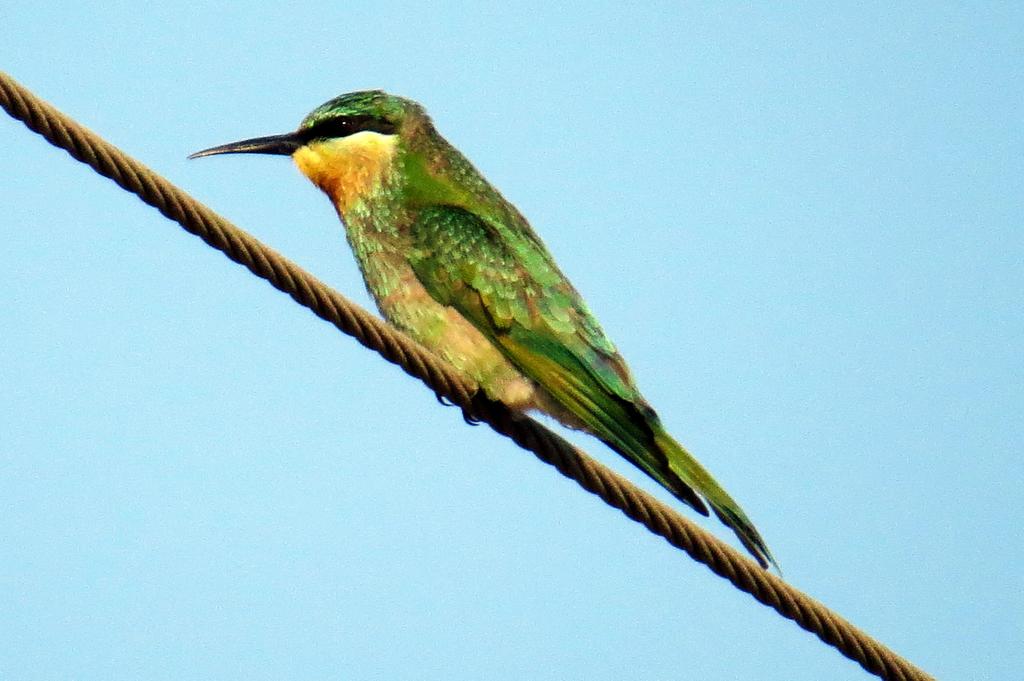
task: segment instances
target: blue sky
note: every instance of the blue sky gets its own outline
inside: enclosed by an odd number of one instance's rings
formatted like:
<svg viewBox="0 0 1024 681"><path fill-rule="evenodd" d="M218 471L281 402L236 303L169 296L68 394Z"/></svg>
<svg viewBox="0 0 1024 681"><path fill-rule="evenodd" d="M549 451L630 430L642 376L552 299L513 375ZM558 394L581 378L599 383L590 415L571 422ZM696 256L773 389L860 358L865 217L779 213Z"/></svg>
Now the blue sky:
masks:
<svg viewBox="0 0 1024 681"><path fill-rule="evenodd" d="M341 92L377 86L422 101L444 133L527 215L618 345L670 430L708 465L755 519L791 581L942 679L1010 678L1024 663L1022 342L1024 13L1011 3L870 3L854 9L799 2L776 10L734 3L578 6L449 3L442 7L310 2L284 9L257 5L6 4L0 24L1 67L42 96L364 305L370 305L330 204L282 158L241 156L186 162L186 154L213 144L291 130L308 110ZM0 679L448 679L864 679L865 672L484 428L469 428L420 385L5 117L0 123L0 230L7 255L0 288ZM594 440L571 438L649 490L654 487Z"/></svg>

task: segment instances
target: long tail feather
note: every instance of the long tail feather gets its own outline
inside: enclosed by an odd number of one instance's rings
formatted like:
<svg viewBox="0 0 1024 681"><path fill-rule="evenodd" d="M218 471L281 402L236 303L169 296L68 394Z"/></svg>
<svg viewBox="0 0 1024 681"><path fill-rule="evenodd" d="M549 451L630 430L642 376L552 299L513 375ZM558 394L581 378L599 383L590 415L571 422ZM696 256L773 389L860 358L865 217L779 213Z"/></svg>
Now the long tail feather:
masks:
<svg viewBox="0 0 1024 681"><path fill-rule="evenodd" d="M687 485L691 487L704 497L719 519L733 530L741 543L755 558L762 567L767 568L772 565L778 572L779 567L759 533L742 509L701 464L681 445L672 438L658 423L653 426L655 442L668 461L670 470Z"/></svg>

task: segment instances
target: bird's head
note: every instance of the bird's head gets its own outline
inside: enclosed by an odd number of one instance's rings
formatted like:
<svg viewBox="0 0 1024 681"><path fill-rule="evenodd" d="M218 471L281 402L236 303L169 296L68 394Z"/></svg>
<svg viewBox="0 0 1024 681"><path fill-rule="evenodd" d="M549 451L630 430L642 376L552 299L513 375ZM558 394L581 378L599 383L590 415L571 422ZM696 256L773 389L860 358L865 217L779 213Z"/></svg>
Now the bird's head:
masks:
<svg viewBox="0 0 1024 681"><path fill-rule="evenodd" d="M292 156L300 170L334 200L339 209L343 209L354 200L380 183L382 176L391 166L401 138L411 136L428 119L418 103L377 90L348 93L337 97L316 108L305 117L295 131L283 134L254 138L212 147L189 155L190 159L229 153L254 153Z"/></svg>

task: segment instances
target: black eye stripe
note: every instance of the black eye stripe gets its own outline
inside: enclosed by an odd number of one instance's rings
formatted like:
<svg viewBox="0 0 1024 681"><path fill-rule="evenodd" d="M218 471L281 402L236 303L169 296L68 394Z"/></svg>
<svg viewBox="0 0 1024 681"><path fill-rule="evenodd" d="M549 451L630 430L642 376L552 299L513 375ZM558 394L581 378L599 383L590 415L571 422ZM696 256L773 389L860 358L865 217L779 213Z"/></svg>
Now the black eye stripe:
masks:
<svg viewBox="0 0 1024 681"><path fill-rule="evenodd" d="M363 131L369 131L384 134L395 134L397 125L385 119L366 115L356 115L354 116L338 116L323 120L310 127L303 129L300 134L304 141L345 137Z"/></svg>

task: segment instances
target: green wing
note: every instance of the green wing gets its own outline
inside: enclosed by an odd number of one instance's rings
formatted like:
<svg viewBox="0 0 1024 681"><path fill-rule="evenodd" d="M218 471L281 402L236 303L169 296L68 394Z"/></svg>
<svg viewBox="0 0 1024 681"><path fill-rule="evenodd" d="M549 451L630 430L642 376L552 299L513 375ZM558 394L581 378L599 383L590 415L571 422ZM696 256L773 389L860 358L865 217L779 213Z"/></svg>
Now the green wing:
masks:
<svg viewBox="0 0 1024 681"><path fill-rule="evenodd" d="M762 537L737 503L686 449L670 436L635 387L626 366L577 293L554 264L550 255L524 222L515 229L497 221L491 222L460 207L436 206L422 211L413 227L414 247L409 260L418 278L434 299L457 310L491 341L522 374L536 382L585 427L683 501L705 516L709 511L695 489L707 500L721 521L730 527L763 567L775 563Z"/></svg>
<svg viewBox="0 0 1024 681"><path fill-rule="evenodd" d="M526 376L539 384L591 431L687 504L707 515L705 504L673 470L655 439L660 423L633 384L628 369L575 290L555 266L549 254L528 230L518 234L500 225L493 224L464 209L446 206L423 209L413 229L414 247L410 262L417 276L434 299L457 310L477 328Z"/></svg>

